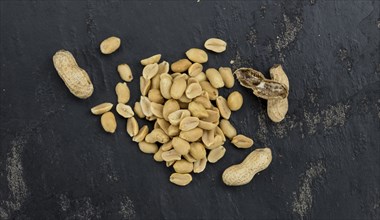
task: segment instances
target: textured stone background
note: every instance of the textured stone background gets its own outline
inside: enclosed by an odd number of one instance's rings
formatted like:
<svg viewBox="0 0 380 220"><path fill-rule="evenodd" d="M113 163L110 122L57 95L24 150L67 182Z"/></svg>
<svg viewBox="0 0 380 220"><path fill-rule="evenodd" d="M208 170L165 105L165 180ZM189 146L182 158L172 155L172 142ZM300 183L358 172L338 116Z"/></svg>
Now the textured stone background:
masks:
<svg viewBox="0 0 380 220"><path fill-rule="evenodd" d="M380 1L341 1L337 0L208 2L201 0L175 2L133 1L2 1L0 3L1 22L0 135L0 219L192 219L197 218L220 219L324 219L380 219L380 154L379 150L380 136ZM289 114L282 123L274 124L266 116L266 102L253 96L250 91L237 85L232 89L241 91L245 101L243 109L233 115L231 121L239 131L254 138L256 142L254 148L268 146L273 150L273 161L269 168L261 173L249 185L233 188L223 186L221 174L225 168L240 161L253 149L239 150L226 143L227 153L219 163L207 167L205 172L195 176L193 182L185 188L174 186L168 180L171 170L153 161L150 155L142 154L124 131L125 120L117 117L119 127L113 136L102 131L99 118L90 114L89 109L96 104L106 101L116 102L114 87L120 80L116 71L117 64L126 62L130 64L136 77L141 72L140 59L159 52L164 59L171 62L183 57L189 47L201 47L206 38L217 36L228 41L228 50L221 55L210 54L208 67L229 66L234 59L233 68L245 66L261 70L268 76L267 70L275 63L282 63L289 76L291 86ZM87 100L79 100L70 94L54 69L51 56L62 47L73 52L79 64L88 71L95 86L95 93ZM118 52L109 56L102 56L98 50L99 42L110 35L116 35L122 38L122 46ZM131 104L138 99L138 79L129 84L132 90ZM222 94L231 92L225 89Z"/></svg>

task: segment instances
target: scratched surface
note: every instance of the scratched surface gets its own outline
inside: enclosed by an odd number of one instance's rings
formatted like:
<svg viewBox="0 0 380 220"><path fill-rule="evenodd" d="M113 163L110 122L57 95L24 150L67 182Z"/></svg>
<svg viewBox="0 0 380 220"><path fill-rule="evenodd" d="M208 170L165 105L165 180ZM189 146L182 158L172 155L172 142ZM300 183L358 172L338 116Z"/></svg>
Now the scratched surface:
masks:
<svg viewBox="0 0 380 220"><path fill-rule="evenodd" d="M143 1L5 1L0 2L1 77L0 82L0 219L251 219L380 219L380 44L380 1L340 1L326 0L292 1L242 1L238 2L174 1L159 2ZM240 150L226 142L227 154L217 164L207 166L205 172L194 176L191 184L183 189L168 182L171 170L153 161L152 156L141 153L125 132L125 120L117 116L118 128L114 135L105 134L100 125L100 118L90 114L89 109L96 104L106 101L116 103L114 87L120 80L116 71L116 65L125 62L130 64L136 79L142 69L139 60L156 53L162 53L164 59L171 62L184 57L184 51L191 47L201 47L206 39L215 36L225 39L228 44L227 52L218 55L210 53L208 66L254 67L268 76L268 69L275 63L282 63L290 79L289 111L285 120L278 124L271 123L266 114L266 102L253 96L251 92L236 84L232 90L222 90L222 95L238 89L243 95L245 103L240 111L232 115L231 120L238 131L254 138L254 148L269 146L273 152L273 163L249 184L241 187L229 188L222 184L221 174L225 168L242 160L252 149ZM88 100L79 100L69 93L54 69L51 58L54 52L62 48L72 51L80 66L87 70L95 86L95 93ZM122 38L122 47L115 53L106 57L100 54L98 47L101 40L111 35L116 35ZM139 99L137 79L129 84L132 92L131 104Z"/></svg>

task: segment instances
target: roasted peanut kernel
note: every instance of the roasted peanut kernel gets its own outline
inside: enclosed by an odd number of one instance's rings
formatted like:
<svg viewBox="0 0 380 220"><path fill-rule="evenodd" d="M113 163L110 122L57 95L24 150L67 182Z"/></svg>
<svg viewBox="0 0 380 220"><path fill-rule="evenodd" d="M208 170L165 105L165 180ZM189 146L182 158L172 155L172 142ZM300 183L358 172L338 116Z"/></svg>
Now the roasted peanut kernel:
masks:
<svg viewBox="0 0 380 220"><path fill-rule="evenodd" d="M254 141L250 138L240 134L232 138L231 143L235 145L236 147L241 148L250 148L254 143Z"/></svg>
<svg viewBox="0 0 380 220"><path fill-rule="evenodd" d="M162 152L163 154L162 148L159 148L157 152L155 153L153 157L156 162L160 162L164 161L162 157Z"/></svg>
<svg viewBox="0 0 380 220"><path fill-rule="evenodd" d="M189 174L182 174L178 173L175 173L171 174L169 181L179 186L185 186L189 184L192 180L192 176Z"/></svg>
<svg viewBox="0 0 380 220"><path fill-rule="evenodd" d="M145 116L143 112L142 111L141 105L140 102L135 102L134 107L134 111L139 118L144 118Z"/></svg>
<svg viewBox="0 0 380 220"><path fill-rule="evenodd" d="M171 113L168 117L169 121L171 124L176 126L179 125L180 121L185 118L190 116L190 112L189 111L184 109L181 109Z"/></svg>
<svg viewBox="0 0 380 220"><path fill-rule="evenodd" d="M158 72L158 64L156 63L152 63L154 64L149 64L144 67L143 72L143 74L142 72L144 78L148 80L152 79Z"/></svg>
<svg viewBox="0 0 380 220"><path fill-rule="evenodd" d="M138 143L139 147L140 150L145 153L150 154L155 154L158 150L158 146L156 144L152 143L148 143L144 141Z"/></svg>
<svg viewBox="0 0 380 220"><path fill-rule="evenodd" d="M160 129L156 128L158 129L153 129L150 133L146 135L145 140L148 143L153 143L157 142L162 143L166 143L170 140L169 138L162 129Z"/></svg>
<svg viewBox="0 0 380 220"><path fill-rule="evenodd" d="M205 148L203 144L199 142L194 142L190 144L190 155L195 158L193 159L199 160L205 157L206 157L206 152Z"/></svg>
<svg viewBox="0 0 380 220"><path fill-rule="evenodd" d="M203 72L201 72L195 76L193 77L198 80L198 82L206 81L207 79L206 74Z"/></svg>
<svg viewBox="0 0 380 220"><path fill-rule="evenodd" d="M171 68L173 72L177 72L181 73L186 71L192 64L188 59L181 59L171 64Z"/></svg>
<svg viewBox="0 0 380 220"><path fill-rule="evenodd" d="M191 115L195 117L202 118L208 117L208 113L207 112L203 105L196 102L193 102L189 103L189 104L188 108L191 113Z"/></svg>
<svg viewBox="0 0 380 220"><path fill-rule="evenodd" d="M95 115L100 115L109 111L112 109L113 105L114 104L106 102L95 106L92 108L91 107L91 112Z"/></svg>
<svg viewBox="0 0 380 220"><path fill-rule="evenodd" d="M119 103L123 103L125 104L129 101L130 97L130 91L126 83L125 82L123 83L118 83L115 88L116 94L117 94L117 98Z"/></svg>
<svg viewBox="0 0 380 220"><path fill-rule="evenodd" d="M102 41L100 45L100 49L103 54L110 54L116 51L120 46L121 42L120 38L113 36L110 37Z"/></svg>
<svg viewBox="0 0 380 220"><path fill-rule="evenodd" d="M105 112L101 117L101 124L104 130L109 133L114 133L116 129L117 125L115 117L113 113L111 112Z"/></svg>
<svg viewBox="0 0 380 220"><path fill-rule="evenodd" d="M139 126L137 120L133 117L129 118L128 117L126 128L127 132L131 138L132 137L133 137L137 135L139 130Z"/></svg>
<svg viewBox="0 0 380 220"><path fill-rule="evenodd" d="M162 156L163 160L168 162L172 161L176 161L181 159L181 154L180 154L174 149L173 149L163 152L161 156Z"/></svg>
<svg viewBox="0 0 380 220"><path fill-rule="evenodd" d="M145 126L141 127L137 135L135 135L132 139L133 141L138 143L144 140L146 135L148 134L149 130L148 126L147 125L143 125Z"/></svg>
<svg viewBox="0 0 380 220"><path fill-rule="evenodd" d="M197 75L203 71L203 67L202 64L198 63L193 63L189 68L188 70L189 76L193 77Z"/></svg>
<svg viewBox="0 0 380 220"><path fill-rule="evenodd" d="M159 65L159 67L158 74L167 73L169 72L169 63L166 61L162 61Z"/></svg>
<svg viewBox="0 0 380 220"><path fill-rule="evenodd" d="M171 99L170 91L172 86L172 77L167 73L162 73L160 77L160 91L163 97L167 99Z"/></svg>
<svg viewBox="0 0 380 220"><path fill-rule="evenodd" d="M186 53L187 58L193 62L198 63L204 63L208 61L208 56L206 52L204 50L196 48L190 48Z"/></svg>
<svg viewBox="0 0 380 220"><path fill-rule="evenodd" d="M207 49L217 53L220 53L226 50L227 43L224 41L220 39L216 38L210 38L205 42L204 47Z"/></svg>
<svg viewBox="0 0 380 220"><path fill-rule="evenodd" d="M133 79L133 75L131 70L128 64L120 64L119 66L118 64L117 70L121 79L127 82L131 82Z"/></svg>
<svg viewBox="0 0 380 220"><path fill-rule="evenodd" d="M217 98L219 94L217 89L212 86L208 81L200 81L200 84L203 90L207 92L209 96L210 100L216 100L216 98Z"/></svg>
<svg viewBox="0 0 380 220"><path fill-rule="evenodd" d="M173 147L179 154L184 155L188 154L190 149L190 144L185 140L179 137L175 137L172 139L172 143Z"/></svg>
<svg viewBox="0 0 380 220"><path fill-rule="evenodd" d="M170 125L168 129L168 133L170 137L173 137L179 135L180 131L178 126Z"/></svg>
<svg viewBox="0 0 380 220"><path fill-rule="evenodd" d="M175 171L175 172L184 174L185 173L189 173L193 171L193 163L182 159L183 160L179 160L174 163L173 167Z"/></svg>
<svg viewBox="0 0 380 220"><path fill-rule="evenodd" d="M179 137L189 142L194 142L198 140L202 137L203 133L203 130L199 128L194 128L194 129L187 131L181 131L179 135Z"/></svg>
<svg viewBox="0 0 380 220"><path fill-rule="evenodd" d="M222 146L220 146L216 148L211 150L207 158L210 163L215 163L221 159L224 155L226 151L226 149Z"/></svg>
<svg viewBox="0 0 380 220"><path fill-rule="evenodd" d="M241 94L237 91L233 91L228 97L227 100L227 104L231 111L236 111L240 109L242 107L243 103L243 98Z"/></svg>
<svg viewBox="0 0 380 220"><path fill-rule="evenodd" d="M201 95L203 91L202 88L198 82L194 83L192 83L188 85L186 90L185 93L187 98L192 99L196 97Z"/></svg>
<svg viewBox="0 0 380 220"><path fill-rule="evenodd" d="M164 103L164 98L163 98L159 89L150 89L148 93L148 97L151 102L162 104Z"/></svg>
<svg viewBox="0 0 380 220"><path fill-rule="evenodd" d="M186 81L184 77L176 77L175 79L174 77L173 83L170 90L170 96L174 99L178 99L183 95L185 91L187 86L186 85Z"/></svg>
<svg viewBox="0 0 380 220"><path fill-rule="evenodd" d="M116 107L116 110L119 115L125 118L130 118L134 116L134 113L131 107L128 105L122 103L118 103Z"/></svg>
<svg viewBox="0 0 380 220"><path fill-rule="evenodd" d="M231 68L227 67L220 67L219 70L219 72L222 78L226 88L232 88L234 85L235 80L233 75L232 72Z"/></svg>
<svg viewBox="0 0 380 220"><path fill-rule="evenodd" d="M225 85L224 84L221 74L214 68L210 68L206 70L206 76L209 81L210 81L211 85L215 88L221 88Z"/></svg>
<svg viewBox="0 0 380 220"><path fill-rule="evenodd" d="M231 110L229 108L227 104L227 102L224 97L220 96L216 99L216 103L218 108L220 112L220 114L223 118L228 119L229 119L231 114Z"/></svg>
<svg viewBox="0 0 380 220"><path fill-rule="evenodd" d="M154 102L151 102L151 110L152 114L158 118L163 118L163 106L164 105L160 104Z"/></svg>
<svg viewBox="0 0 380 220"><path fill-rule="evenodd" d="M225 136L229 138L230 139L231 139L237 135L237 131L236 130L228 120L224 119L221 120L219 125Z"/></svg>
<svg viewBox="0 0 380 220"><path fill-rule="evenodd" d="M140 99L140 103L142 111L143 112L145 116L149 117L153 115L152 111L151 110L151 104L150 100L146 97L145 96L141 96Z"/></svg>
<svg viewBox="0 0 380 220"><path fill-rule="evenodd" d="M179 125L179 129L183 131L188 131L197 127L199 123L199 118L195 117L186 117L181 120Z"/></svg>
<svg viewBox="0 0 380 220"><path fill-rule="evenodd" d="M143 96L146 96L151 87L151 80L147 79L145 79L142 75L140 78L140 91Z"/></svg>
<svg viewBox="0 0 380 220"><path fill-rule="evenodd" d="M194 168L193 172L196 173L200 173L204 171L206 167L207 163L207 158L205 158L207 157L203 158L194 162Z"/></svg>
<svg viewBox="0 0 380 220"><path fill-rule="evenodd" d="M157 54L152 56L141 60L140 63L145 66L151 64L158 63L161 58L161 54Z"/></svg>

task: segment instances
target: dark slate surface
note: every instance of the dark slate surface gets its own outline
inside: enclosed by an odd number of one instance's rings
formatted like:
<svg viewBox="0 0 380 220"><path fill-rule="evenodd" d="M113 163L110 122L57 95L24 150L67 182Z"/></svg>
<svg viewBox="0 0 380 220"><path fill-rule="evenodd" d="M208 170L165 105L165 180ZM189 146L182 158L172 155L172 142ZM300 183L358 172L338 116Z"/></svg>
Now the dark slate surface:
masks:
<svg viewBox="0 0 380 220"><path fill-rule="evenodd" d="M0 138L0 219L230 219L380 219L379 157L380 127L380 44L380 2L376 0L368 1L334 1L330 0L211 2L202 1L164 2L140 1L5 1L0 2L1 21ZM283 123L273 124L266 115L266 102L253 96L250 91L237 85L232 90L223 90L222 95L236 89L243 94L245 102L242 110L232 116L231 121L239 131L254 138L256 142L254 148L269 146L273 151L273 161L269 168L261 173L249 185L233 188L223 186L221 174L225 168L240 161L253 149L239 150L226 143L227 153L219 163L207 167L205 172L195 176L193 182L183 189L168 182L171 170L153 161L151 156L143 154L124 132L125 120L117 116L118 126L116 134L110 135L102 131L99 118L90 114L89 109L96 104L106 101L116 102L114 87L120 80L116 71L117 63L128 62L137 78L142 69L138 62L142 58L159 52L170 62L183 57L189 47L201 47L206 38L217 36L228 41L228 51L220 55L209 54L209 67L229 66L234 59L233 68L245 66L257 68L268 76L267 70L275 63L282 63L289 76L291 86L289 113ZM95 86L93 97L83 101L70 94L54 69L51 58L55 51L62 48L72 51L80 65L88 71ZM122 45L119 51L109 56L102 56L97 48L101 40L111 35L121 36ZM132 89L131 104L138 99L138 79L129 84Z"/></svg>

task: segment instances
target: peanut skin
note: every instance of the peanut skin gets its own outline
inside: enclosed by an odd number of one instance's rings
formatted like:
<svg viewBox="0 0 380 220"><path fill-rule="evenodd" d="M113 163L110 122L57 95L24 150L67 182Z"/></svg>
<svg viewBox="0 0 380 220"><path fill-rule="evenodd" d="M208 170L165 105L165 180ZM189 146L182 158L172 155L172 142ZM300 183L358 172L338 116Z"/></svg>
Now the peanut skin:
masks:
<svg viewBox="0 0 380 220"><path fill-rule="evenodd" d="M271 150L268 148L260 148L262 149L257 149L252 152L244 159L242 163L231 166L223 172L222 177L224 183L229 186L239 186L244 185L248 183L253 179L254 175L263 170L267 168L271 162L272 158Z"/></svg>

